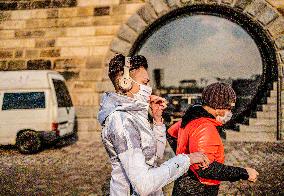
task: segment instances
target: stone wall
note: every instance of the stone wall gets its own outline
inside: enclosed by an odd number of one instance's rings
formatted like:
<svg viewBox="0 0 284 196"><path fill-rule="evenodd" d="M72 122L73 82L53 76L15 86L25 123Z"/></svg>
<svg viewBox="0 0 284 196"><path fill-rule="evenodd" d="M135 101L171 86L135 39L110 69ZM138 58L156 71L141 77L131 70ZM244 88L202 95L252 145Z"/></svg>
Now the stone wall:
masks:
<svg viewBox="0 0 284 196"><path fill-rule="evenodd" d="M105 62L111 41L117 33L119 26L123 23L141 6L141 2L137 1L130 1L127 3L122 3L118 0L77 0L77 6L68 8L56 8L34 9L7 11L0 11L0 70L50 69L56 70L63 74L67 81L76 110L79 121L79 131L94 131L99 129L98 123L96 117L98 109L100 94L106 90L113 90L107 78L105 66Z"/></svg>
<svg viewBox="0 0 284 196"><path fill-rule="evenodd" d="M76 2L71 0L59 0L63 4L57 5L58 0L42 1L44 2L51 2L45 6L39 7L34 6L20 7L18 6L9 8L9 6L3 7L3 1L7 4L30 2L38 2L41 0L36 1L0 0L0 43L0 70L48 69L56 70L63 74L67 81L77 113L79 121L79 131L87 132L99 130L99 126L96 118L101 93L107 90L113 90L112 86L107 76L107 64L110 58L117 52L127 54L132 45L139 35L146 27L162 15L173 9L178 7L183 4L209 2L218 4L221 3L228 5L237 4L241 7L246 5L252 0L198 0L167 0L163 1L157 0L148 0L145 8L143 0L77 0ZM271 4L275 6L282 14L284 9L284 0L270 0ZM275 28L272 32L278 33L283 31L283 21L278 19L272 27ZM262 16L265 21L276 12L269 7L265 7L266 13ZM284 38L280 36L277 44L283 47ZM261 4L256 4L261 7L248 10L252 12L262 9ZM251 16L255 14L260 17L257 13L251 13ZM33 9L35 8L45 8L43 9ZM284 59L284 51L282 55Z"/></svg>

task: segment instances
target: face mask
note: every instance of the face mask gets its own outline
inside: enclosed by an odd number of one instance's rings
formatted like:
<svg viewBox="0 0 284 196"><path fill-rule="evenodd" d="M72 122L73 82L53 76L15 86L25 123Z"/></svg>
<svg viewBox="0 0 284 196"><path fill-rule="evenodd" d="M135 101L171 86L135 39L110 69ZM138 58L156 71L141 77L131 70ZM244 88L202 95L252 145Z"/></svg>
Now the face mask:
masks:
<svg viewBox="0 0 284 196"><path fill-rule="evenodd" d="M152 88L148 86L141 84L140 84L133 80L133 82L134 82L139 85L139 91L137 93L133 93L134 98L140 101L148 103L148 102L150 99L150 97L152 93Z"/></svg>
<svg viewBox="0 0 284 196"><path fill-rule="evenodd" d="M232 117L233 115L231 111L226 111L224 116L217 116L216 119L218 121L222 123L222 124L226 124Z"/></svg>

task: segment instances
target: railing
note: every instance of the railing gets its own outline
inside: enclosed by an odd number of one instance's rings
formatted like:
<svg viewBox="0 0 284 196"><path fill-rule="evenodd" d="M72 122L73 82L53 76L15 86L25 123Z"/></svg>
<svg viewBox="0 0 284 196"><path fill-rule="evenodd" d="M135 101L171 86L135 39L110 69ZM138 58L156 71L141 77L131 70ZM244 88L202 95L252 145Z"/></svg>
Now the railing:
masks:
<svg viewBox="0 0 284 196"><path fill-rule="evenodd" d="M281 135L282 129L282 100L281 93L283 84L283 68L280 64L280 66L278 66L278 73L277 90L277 140L281 140L282 138L282 133Z"/></svg>

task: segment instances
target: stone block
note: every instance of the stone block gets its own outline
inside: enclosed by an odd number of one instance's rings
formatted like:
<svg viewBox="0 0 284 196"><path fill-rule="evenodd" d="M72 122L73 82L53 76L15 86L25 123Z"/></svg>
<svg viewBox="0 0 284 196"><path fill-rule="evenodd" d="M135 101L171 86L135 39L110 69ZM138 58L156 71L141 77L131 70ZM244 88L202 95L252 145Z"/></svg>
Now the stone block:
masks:
<svg viewBox="0 0 284 196"><path fill-rule="evenodd" d="M75 81L72 83L72 87L71 88L72 92L95 92L96 90L96 85L95 87L96 82L92 81L77 81L79 80Z"/></svg>
<svg viewBox="0 0 284 196"><path fill-rule="evenodd" d="M23 56L23 50L16 50L14 54L14 57L17 58L22 58Z"/></svg>
<svg viewBox="0 0 284 196"><path fill-rule="evenodd" d="M39 50L31 50L29 49L25 51L25 57L28 58L38 58L39 56Z"/></svg>
<svg viewBox="0 0 284 196"><path fill-rule="evenodd" d="M169 7L174 9L175 8L181 7L181 3L180 0L165 0L165 1Z"/></svg>
<svg viewBox="0 0 284 196"><path fill-rule="evenodd" d="M83 81L102 81L103 73L103 69L101 68L97 68L99 69L89 69L81 70L79 76L80 80Z"/></svg>
<svg viewBox="0 0 284 196"><path fill-rule="evenodd" d="M5 2L0 2L0 8L1 12L3 10L16 10L18 5L17 2L11 2L3 1Z"/></svg>
<svg viewBox="0 0 284 196"><path fill-rule="evenodd" d="M138 37L138 36L137 32L136 32L127 25L123 24L118 31L118 37L129 42L130 43L134 43L135 41Z"/></svg>
<svg viewBox="0 0 284 196"><path fill-rule="evenodd" d="M100 130L100 127L98 121L95 119L78 119L78 131L81 132L92 132Z"/></svg>
<svg viewBox="0 0 284 196"><path fill-rule="evenodd" d="M90 118L94 117L95 110L98 111L97 107L91 106L78 106L75 108L76 116L81 119L82 118Z"/></svg>
<svg viewBox="0 0 284 196"><path fill-rule="evenodd" d="M47 28L56 27L58 26L57 21L57 19L29 19L31 20L26 20L26 27L27 29L34 28Z"/></svg>
<svg viewBox="0 0 284 196"><path fill-rule="evenodd" d="M87 47L63 47L65 48L61 48L61 55L62 57L79 56L88 56L89 54L90 49Z"/></svg>
<svg viewBox="0 0 284 196"><path fill-rule="evenodd" d="M22 20L19 20L15 21L2 21L0 24L0 30L3 30L1 29L5 30L8 29L6 30L13 29L11 30L18 29L24 29L26 26L26 21Z"/></svg>
<svg viewBox="0 0 284 196"><path fill-rule="evenodd" d="M86 62L85 58L66 58L62 59L56 59L54 62L54 68L57 69L67 69L80 67L84 67L85 65L85 60Z"/></svg>
<svg viewBox="0 0 284 196"><path fill-rule="evenodd" d="M276 10L269 6L267 6L257 18L259 22L260 21L263 25L266 25L270 23L272 21L278 17L278 14Z"/></svg>
<svg viewBox="0 0 284 196"><path fill-rule="evenodd" d="M11 12L11 20L23 20L30 19L32 15L31 12L31 10L19 10Z"/></svg>
<svg viewBox="0 0 284 196"><path fill-rule="evenodd" d="M89 69L98 68L102 68L104 64L104 56L89 56L88 58L87 56L86 64L86 68Z"/></svg>
<svg viewBox="0 0 284 196"><path fill-rule="evenodd" d="M115 90L111 81L109 79L108 81L98 82L97 81L96 86L97 92L101 93L106 92L114 92Z"/></svg>
<svg viewBox="0 0 284 196"><path fill-rule="evenodd" d="M77 10L77 16L93 16L94 9L92 8L94 7L78 7Z"/></svg>
<svg viewBox="0 0 284 196"><path fill-rule="evenodd" d="M51 4L52 4L51 0L45 0L43 1L31 1L30 4L30 9L40 9L52 7Z"/></svg>
<svg viewBox="0 0 284 196"><path fill-rule="evenodd" d="M116 35L118 31L120 25L110 25L106 26L96 26L95 29L96 32L95 33L96 36L105 35Z"/></svg>
<svg viewBox="0 0 284 196"><path fill-rule="evenodd" d="M31 10L31 19L41 19L50 18L48 17L49 15L49 10ZM52 18L54 17L49 17Z"/></svg>
<svg viewBox="0 0 284 196"><path fill-rule="evenodd" d="M75 70L77 69L72 69L67 71L65 70L57 70L64 78L67 82L71 81L78 80L79 74L79 69Z"/></svg>
<svg viewBox="0 0 284 196"><path fill-rule="evenodd" d="M169 6L168 8L167 4L160 0L151 0L149 1L150 3L153 7L158 16L161 16L165 14L169 11Z"/></svg>
<svg viewBox="0 0 284 196"><path fill-rule="evenodd" d="M13 51L7 50L0 50L0 59L12 58L13 56Z"/></svg>
<svg viewBox="0 0 284 196"><path fill-rule="evenodd" d="M250 14L250 15L255 16L263 10L264 10L266 6L266 2L263 0L256 0L254 1L247 7L245 11Z"/></svg>
<svg viewBox="0 0 284 196"><path fill-rule="evenodd" d="M66 36L70 37L87 36L94 36L96 32L96 27L92 26L88 27L76 27L66 28Z"/></svg>
<svg viewBox="0 0 284 196"><path fill-rule="evenodd" d="M94 10L94 16L101 16L110 15L111 9L109 6L104 6L106 7L95 7Z"/></svg>
<svg viewBox="0 0 284 196"><path fill-rule="evenodd" d="M93 56L101 56L99 55L103 56L106 55L107 51L109 50L109 46L94 46L96 47L91 47L90 50L90 54L88 55Z"/></svg>
<svg viewBox="0 0 284 196"><path fill-rule="evenodd" d="M59 17L59 13L58 9L49 9L51 10L47 10L46 13L47 17L45 18L58 18Z"/></svg>
<svg viewBox="0 0 284 196"><path fill-rule="evenodd" d="M284 63L284 50L282 50L278 52L279 55L281 59L282 63Z"/></svg>
<svg viewBox="0 0 284 196"><path fill-rule="evenodd" d="M12 61L8 61L7 66L7 70L12 70L10 71L15 70L25 70L26 68L26 64L24 60L10 60Z"/></svg>
<svg viewBox="0 0 284 196"><path fill-rule="evenodd" d="M117 52L109 51L108 51L105 58L105 64L104 64L107 68L109 65L109 63L112 58L118 54Z"/></svg>
<svg viewBox="0 0 284 196"><path fill-rule="evenodd" d="M268 30L270 34L274 37L276 37L283 33L284 31L284 20L281 16L280 18L278 18L273 22L269 25Z"/></svg>
<svg viewBox="0 0 284 196"><path fill-rule="evenodd" d="M77 5L78 7L93 6L103 6L118 5L120 2L120 0L77 0Z"/></svg>
<svg viewBox="0 0 284 196"><path fill-rule="evenodd" d="M240 9L243 10L250 4L252 4L250 3L254 0L236 0L235 7Z"/></svg>
<svg viewBox="0 0 284 196"><path fill-rule="evenodd" d="M52 64L50 60L44 60L41 59L37 60L29 60L27 63L27 69L30 70L51 70L52 68Z"/></svg>
<svg viewBox="0 0 284 196"><path fill-rule="evenodd" d="M77 9L75 8L61 8L60 10L59 8L59 12L58 16L61 18L68 18L77 16Z"/></svg>
<svg viewBox="0 0 284 196"><path fill-rule="evenodd" d="M130 44L127 42L117 38L115 38L111 43L110 49L114 52L120 53L124 55L128 55L129 52L131 48L131 44Z"/></svg>
<svg viewBox="0 0 284 196"><path fill-rule="evenodd" d="M64 37L60 38L57 39L56 46L61 46L65 47L70 46L104 46L109 45L111 41L113 38L113 36L86 36L86 37L68 38Z"/></svg>
<svg viewBox="0 0 284 196"><path fill-rule="evenodd" d="M34 48L35 46L35 40L33 39L20 39L16 40L1 40L0 44L0 48Z"/></svg>
<svg viewBox="0 0 284 196"><path fill-rule="evenodd" d="M197 4L206 3L206 0L194 0L194 3Z"/></svg>
<svg viewBox="0 0 284 196"><path fill-rule="evenodd" d="M77 0L52 0L52 7L58 8L59 7L73 7L77 5Z"/></svg>
<svg viewBox="0 0 284 196"><path fill-rule="evenodd" d="M137 10L144 4L140 3L133 3L129 4L125 4L125 14L132 15L137 12Z"/></svg>
<svg viewBox="0 0 284 196"><path fill-rule="evenodd" d="M15 31L13 30L0 30L0 39L10 39L15 37Z"/></svg>
<svg viewBox="0 0 284 196"><path fill-rule="evenodd" d="M15 33L15 37L18 38L26 38L39 37L43 37L45 35L45 31L41 30L16 30Z"/></svg>
<svg viewBox="0 0 284 196"><path fill-rule="evenodd" d="M232 5L234 1L235 0L222 0L222 3L229 5Z"/></svg>
<svg viewBox="0 0 284 196"><path fill-rule="evenodd" d="M127 22L128 26L130 27L137 32L140 33L145 29L147 25L145 21L137 14L135 14L131 16Z"/></svg>
<svg viewBox="0 0 284 196"><path fill-rule="evenodd" d="M94 17L93 25L98 26L116 25L120 25L128 20L129 16L130 15L118 15L114 17L110 16L106 16Z"/></svg>
<svg viewBox="0 0 284 196"><path fill-rule="evenodd" d="M72 93L71 95L73 102L75 106L92 106L99 105L99 97L97 93L85 93L79 92L81 93Z"/></svg>
<svg viewBox="0 0 284 196"><path fill-rule="evenodd" d="M6 71L8 69L7 62L8 61L0 61L0 71Z"/></svg>
<svg viewBox="0 0 284 196"><path fill-rule="evenodd" d="M46 31L45 32L45 37L51 37L53 38L62 37L66 35L66 34L65 30L67 29L61 28L50 28Z"/></svg>
<svg viewBox="0 0 284 196"><path fill-rule="evenodd" d="M284 49L284 34L282 35L276 39L276 42L275 42L278 48L280 49Z"/></svg>
<svg viewBox="0 0 284 196"><path fill-rule="evenodd" d="M194 0L181 0L181 3L185 4L189 4L194 2Z"/></svg>
<svg viewBox="0 0 284 196"><path fill-rule="evenodd" d="M40 57L59 57L60 55L60 49L49 49L47 50L42 50L40 53Z"/></svg>
<svg viewBox="0 0 284 196"><path fill-rule="evenodd" d="M155 11L153 7L148 3L145 4L145 5L140 8L137 12L143 19L143 20L147 22L147 24L149 24L156 20L158 16L157 16Z"/></svg>
<svg viewBox="0 0 284 196"><path fill-rule="evenodd" d="M11 14L12 12L7 11L4 11L0 12L0 21L9 20L11 19Z"/></svg>
<svg viewBox="0 0 284 196"><path fill-rule="evenodd" d="M42 40L36 40L35 47L37 48L41 48L54 47L55 45L55 39L46 39Z"/></svg>

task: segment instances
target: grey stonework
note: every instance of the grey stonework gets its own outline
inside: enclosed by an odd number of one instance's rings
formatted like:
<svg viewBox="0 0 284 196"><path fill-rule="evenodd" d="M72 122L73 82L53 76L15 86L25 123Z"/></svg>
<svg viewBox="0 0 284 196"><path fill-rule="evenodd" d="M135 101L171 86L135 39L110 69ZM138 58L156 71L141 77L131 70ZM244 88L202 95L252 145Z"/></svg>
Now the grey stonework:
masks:
<svg viewBox="0 0 284 196"><path fill-rule="evenodd" d="M110 48L112 51L123 54L124 55L128 55L129 52L131 47L131 43L130 45L129 43L118 38L115 38L112 42Z"/></svg>
<svg viewBox="0 0 284 196"><path fill-rule="evenodd" d="M143 5L139 10L138 8L137 14L143 18L143 20L147 22L147 24L149 24L156 20L158 17L155 12L154 8L148 3L145 3L144 7Z"/></svg>
<svg viewBox="0 0 284 196"><path fill-rule="evenodd" d="M137 14L132 15L128 20L127 23L129 26L130 27L137 32L140 33L145 29L147 25L145 21Z"/></svg>
<svg viewBox="0 0 284 196"><path fill-rule="evenodd" d="M123 24L120 28L118 32L118 37L119 37L124 40L128 41L130 43L136 42L134 41L137 39L138 35L138 33L136 32L127 25L125 24Z"/></svg>

